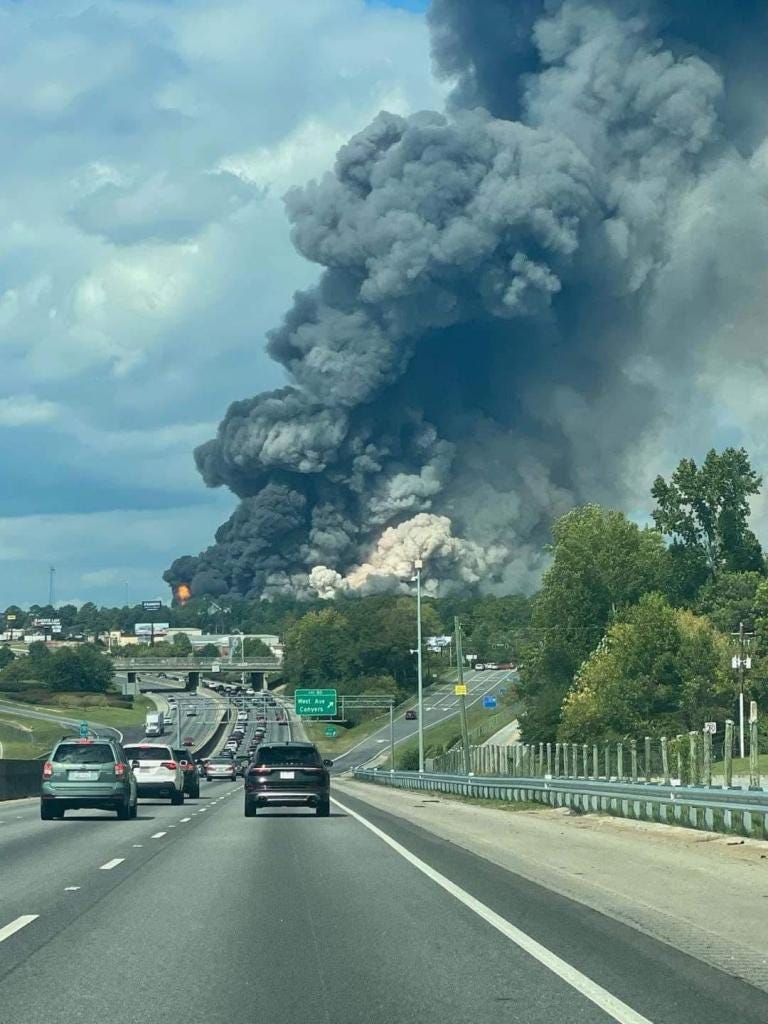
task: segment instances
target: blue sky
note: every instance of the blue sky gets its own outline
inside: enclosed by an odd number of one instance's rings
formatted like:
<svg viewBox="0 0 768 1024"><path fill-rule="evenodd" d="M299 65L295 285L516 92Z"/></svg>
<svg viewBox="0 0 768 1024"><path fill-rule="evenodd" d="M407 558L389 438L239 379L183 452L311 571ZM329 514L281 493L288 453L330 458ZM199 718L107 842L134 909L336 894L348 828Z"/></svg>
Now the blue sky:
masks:
<svg viewBox="0 0 768 1024"><path fill-rule="evenodd" d="M193 466L192 449L212 434L228 402L283 383L281 372L264 354L264 333L278 322L294 291L312 282L317 271L293 252L280 198L287 189L329 169L338 146L383 108L403 113L440 105L446 88L432 80L423 1L314 0L276 4L268 0L132 0L39 0L34 4L0 3L0 107L5 156L0 167L0 518L0 605L47 600L49 564L56 565L59 599L105 603L139 600L165 592L160 575L175 556L204 548L235 503L230 494L205 489Z"/></svg>

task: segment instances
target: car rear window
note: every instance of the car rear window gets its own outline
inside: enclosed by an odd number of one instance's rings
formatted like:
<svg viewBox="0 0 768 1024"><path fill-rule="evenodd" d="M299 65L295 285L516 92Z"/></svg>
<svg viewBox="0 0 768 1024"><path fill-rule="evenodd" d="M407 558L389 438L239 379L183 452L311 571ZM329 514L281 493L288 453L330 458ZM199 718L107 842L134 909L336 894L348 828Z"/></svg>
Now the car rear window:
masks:
<svg viewBox="0 0 768 1024"><path fill-rule="evenodd" d="M124 748L127 756L130 760L143 760L156 761L175 760L170 749L171 748L157 747L152 747L128 746Z"/></svg>
<svg viewBox="0 0 768 1024"><path fill-rule="evenodd" d="M233 762L231 758L227 757L216 757L208 759L208 764L221 765L226 765L231 766Z"/></svg>
<svg viewBox="0 0 768 1024"><path fill-rule="evenodd" d="M309 747L275 747L261 746L258 751L256 759L257 763L265 765L298 765L319 766L322 762L316 749Z"/></svg>
<svg viewBox="0 0 768 1024"><path fill-rule="evenodd" d="M87 744L73 743L61 745L56 749L52 759L55 763L102 764L116 761L111 747L107 744L91 743Z"/></svg>

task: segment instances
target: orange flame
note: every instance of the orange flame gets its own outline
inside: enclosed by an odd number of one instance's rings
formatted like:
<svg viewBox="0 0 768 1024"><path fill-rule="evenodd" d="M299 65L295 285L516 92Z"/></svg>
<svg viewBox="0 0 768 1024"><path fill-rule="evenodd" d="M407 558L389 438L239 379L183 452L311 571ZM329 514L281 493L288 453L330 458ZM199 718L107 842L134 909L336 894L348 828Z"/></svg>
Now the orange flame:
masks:
<svg viewBox="0 0 768 1024"><path fill-rule="evenodd" d="M192 596L190 587L185 583L180 583L175 590L175 598L182 604L186 603L190 598Z"/></svg>

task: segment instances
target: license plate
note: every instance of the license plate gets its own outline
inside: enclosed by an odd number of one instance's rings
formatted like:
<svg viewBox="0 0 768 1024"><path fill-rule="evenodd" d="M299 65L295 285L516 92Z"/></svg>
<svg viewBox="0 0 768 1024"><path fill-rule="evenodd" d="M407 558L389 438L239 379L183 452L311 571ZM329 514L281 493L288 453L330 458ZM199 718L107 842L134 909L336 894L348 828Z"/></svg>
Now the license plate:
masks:
<svg viewBox="0 0 768 1024"><path fill-rule="evenodd" d="M68 775L68 779L75 781L96 781L98 778L98 771L70 771Z"/></svg>
<svg viewBox="0 0 768 1024"><path fill-rule="evenodd" d="M280 771L279 776L282 779L295 779L295 771Z"/></svg>

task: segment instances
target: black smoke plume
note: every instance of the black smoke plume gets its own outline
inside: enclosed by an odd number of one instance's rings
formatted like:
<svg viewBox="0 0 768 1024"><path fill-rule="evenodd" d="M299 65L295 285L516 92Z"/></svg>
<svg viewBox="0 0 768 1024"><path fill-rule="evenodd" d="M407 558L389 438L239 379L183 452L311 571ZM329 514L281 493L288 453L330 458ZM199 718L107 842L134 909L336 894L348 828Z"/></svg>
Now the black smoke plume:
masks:
<svg viewBox="0 0 768 1024"><path fill-rule="evenodd" d="M189 583L194 594L302 595L398 589L416 556L425 559L429 589L436 593L475 585L496 591L529 585L539 570L539 552L552 518L580 500L630 504L643 477L643 460L675 418L697 437L707 427L706 382L716 378L724 342L763 364L744 306L758 323L768 242L768 186L766 16L759 2L611 0L434 0L430 18L436 70L454 83L446 113L424 112L405 118L384 112L340 150L332 173L288 194L286 203L296 249L324 269L315 288L299 294L267 346L288 373L290 386L233 403L214 438L195 452L206 485L229 487L242 501L206 552L178 559L164 575L169 584Z"/></svg>

